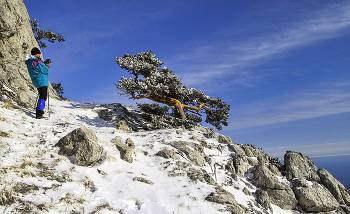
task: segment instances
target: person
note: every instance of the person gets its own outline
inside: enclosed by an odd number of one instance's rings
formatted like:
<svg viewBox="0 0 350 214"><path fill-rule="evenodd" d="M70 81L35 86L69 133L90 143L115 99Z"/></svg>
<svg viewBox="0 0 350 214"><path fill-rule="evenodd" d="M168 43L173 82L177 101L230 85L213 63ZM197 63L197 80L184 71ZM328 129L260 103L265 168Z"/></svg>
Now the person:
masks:
<svg viewBox="0 0 350 214"><path fill-rule="evenodd" d="M33 84L37 89L39 94L39 98L36 109L36 119L42 119L44 113L45 103L47 99L47 92L49 83L48 82L48 75L49 69L51 62L51 60L45 60L45 64L40 57L41 53L39 49L35 47L31 50L31 53L32 57L26 60L25 63L27 66L28 71Z"/></svg>

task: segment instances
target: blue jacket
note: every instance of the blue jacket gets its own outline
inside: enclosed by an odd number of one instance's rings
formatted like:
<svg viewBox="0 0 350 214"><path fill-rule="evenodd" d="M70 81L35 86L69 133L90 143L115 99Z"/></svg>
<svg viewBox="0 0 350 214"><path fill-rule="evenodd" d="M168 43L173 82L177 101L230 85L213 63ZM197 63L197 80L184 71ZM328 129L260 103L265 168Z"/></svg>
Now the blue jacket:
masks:
<svg viewBox="0 0 350 214"><path fill-rule="evenodd" d="M39 88L44 86L48 86L48 75L49 69L42 61L39 57L34 56L34 57L27 60L25 62L26 65L33 84L36 88Z"/></svg>

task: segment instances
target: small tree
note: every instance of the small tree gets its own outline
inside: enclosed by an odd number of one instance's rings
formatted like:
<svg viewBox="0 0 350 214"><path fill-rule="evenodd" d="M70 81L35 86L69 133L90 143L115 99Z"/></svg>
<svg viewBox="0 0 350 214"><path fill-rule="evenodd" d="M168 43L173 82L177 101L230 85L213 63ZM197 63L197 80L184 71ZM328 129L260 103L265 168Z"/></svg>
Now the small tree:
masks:
<svg viewBox="0 0 350 214"><path fill-rule="evenodd" d="M187 89L181 82L181 80L166 67L160 68L160 66L164 63L155 57L157 56L150 51L142 52L135 55L125 54L124 57L117 57L115 58L119 66L127 71L135 77L125 78L123 76L116 87L125 93L124 94L135 100L146 98L158 103L174 107L174 111L171 115L182 120L187 120L193 123L201 122L201 113L206 113L206 122L215 126L218 130L222 130L222 125L227 126L228 124L227 120L229 115L230 105L222 101L218 98L209 97L201 91L194 88Z"/></svg>
<svg viewBox="0 0 350 214"><path fill-rule="evenodd" d="M63 87L61 86L61 82L59 83L51 83L51 84L53 88L56 92L59 97L63 100L67 100L67 98L63 97L64 92L63 91Z"/></svg>
<svg viewBox="0 0 350 214"><path fill-rule="evenodd" d="M44 48L47 47L45 43L39 40L46 39L50 42L53 43L57 40L58 42L62 42L66 40L65 39L62 35L54 33L49 29L48 31L42 30L38 27L40 25L38 24L36 19L32 19L34 20L30 20L31 26L32 26L32 30L34 34L34 36L38 43L40 48Z"/></svg>

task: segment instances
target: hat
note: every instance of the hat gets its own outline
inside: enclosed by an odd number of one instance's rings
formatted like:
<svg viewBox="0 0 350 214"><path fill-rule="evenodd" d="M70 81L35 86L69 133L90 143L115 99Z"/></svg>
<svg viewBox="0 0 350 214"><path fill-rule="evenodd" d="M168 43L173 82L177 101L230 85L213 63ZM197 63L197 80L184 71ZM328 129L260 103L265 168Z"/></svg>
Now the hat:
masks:
<svg viewBox="0 0 350 214"><path fill-rule="evenodd" d="M31 55L41 54L41 51L36 47L34 47L31 51Z"/></svg>

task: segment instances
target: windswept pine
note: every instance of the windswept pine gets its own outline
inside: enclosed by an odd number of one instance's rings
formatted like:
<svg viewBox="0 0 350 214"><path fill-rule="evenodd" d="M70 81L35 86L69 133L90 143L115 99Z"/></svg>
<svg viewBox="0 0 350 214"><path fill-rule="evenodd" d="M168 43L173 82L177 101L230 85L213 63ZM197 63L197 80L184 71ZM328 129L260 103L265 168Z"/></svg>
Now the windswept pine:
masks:
<svg viewBox="0 0 350 214"><path fill-rule="evenodd" d="M201 113L205 113L206 117L205 122L211 124L219 130L222 130L222 125L227 126L228 122L227 120L229 116L230 105L224 102L219 98L210 97L200 90L193 88L188 89L181 83L181 79L165 66L161 68L163 64L152 51L142 52L135 55L125 54L124 57L117 57L115 58L119 66L127 71L135 77L128 78L122 77L117 86L118 89L122 90L124 94L135 100L146 98L155 102L174 107L172 116L179 119L189 121L189 123L198 123L202 122Z"/></svg>

